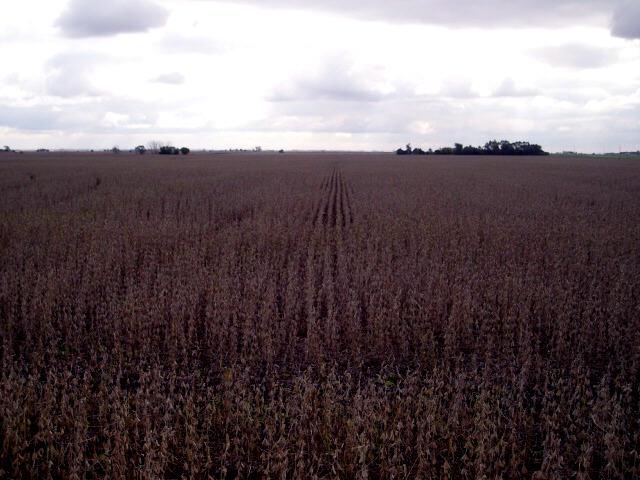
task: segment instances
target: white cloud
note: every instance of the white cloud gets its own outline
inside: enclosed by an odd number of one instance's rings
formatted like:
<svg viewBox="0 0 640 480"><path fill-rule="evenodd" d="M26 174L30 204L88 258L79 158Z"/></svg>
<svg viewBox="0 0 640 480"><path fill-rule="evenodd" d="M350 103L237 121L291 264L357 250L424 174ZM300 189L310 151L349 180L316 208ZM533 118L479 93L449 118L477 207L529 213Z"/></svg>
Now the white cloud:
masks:
<svg viewBox="0 0 640 480"><path fill-rule="evenodd" d="M440 90L439 95L445 97L462 99L467 98L475 98L480 95L474 91L471 80L467 78L454 78L452 79L448 79L444 81Z"/></svg>
<svg viewBox="0 0 640 480"><path fill-rule="evenodd" d="M68 53L59 54L50 59L47 64L47 68L50 72L46 82L46 90L49 95L61 97L92 96L97 96L101 93L94 87L90 79L90 76L97 64L106 60L106 57L86 52L66 52Z"/></svg>
<svg viewBox="0 0 640 480"><path fill-rule="evenodd" d="M19 130L30 131L43 131L52 130L61 126L58 117L52 108L40 106L10 106L0 105L0 126Z"/></svg>
<svg viewBox="0 0 640 480"><path fill-rule="evenodd" d="M417 120L411 122L408 129L412 132L422 136L432 133L434 130L433 126L427 121Z"/></svg>
<svg viewBox="0 0 640 480"><path fill-rule="evenodd" d="M408 142L424 147L454 143L479 144L496 137L535 141L550 149L602 150L637 143L640 54L636 42L612 37L609 27L618 35L633 38L633 24L623 27L630 10L614 19L613 11L634 6L621 0L603 1L481 1L408 0L401 5L380 0L310 1L227 2L171 0L96 2L23 0L6 6L0 19L0 49L4 69L0 77L0 128L6 142L19 149L42 145L96 148L142 144L153 137L201 148L261 145L276 148L357 148L390 150ZM54 26L55 19L69 17L79 4L85 10L71 30ZM172 13L170 23L144 15L141 6ZM116 34L133 31L145 32L137 36ZM80 42L72 36L93 36ZM11 25L30 25L19 31ZM112 14L119 9L128 14Z"/></svg>
<svg viewBox="0 0 640 480"><path fill-rule="evenodd" d="M537 95L540 93L538 89L518 86L514 80L510 77L507 77L496 89L493 93L493 97L529 97Z"/></svg>
<svg viewBox="0 0 640 480"><path fill-rule="evenodd" d="M293 101L308 100L329 101L376 102L384 99L394 92L394 88L387 83L374 69L366 67L359 67L355 64L354 60L343 54L332 54L329 58L325 59L320 67L314 72L300 78L294 79L287 84L279 86L269 99L273 101Z"/></svg>
<svg viewBox="0 0 640 480"><path fill-rule="evenodd" d="M66 11L58 19L57 24L68 37L90 37L111 36L126 33L134 33L145 32L150 29L165 26L170 13L163 7L149 0L71 0Z"/></svg>
<svg viewBox="0 0 640 480"><path fill-rule="evenodd" d="M612 48L605 48L586 44L573 43L561 45L540 47L530 52L534 57L555 67L562 67L579 69L602 68L614 63L619 59L618 52Z"/></svg>
<svg viewBox="0 0 640 480"><path fill-rule="evenodd" d="M230 46L220 39L202 34L191 35L187 35L180 33L169 33L164 36L157 44L161 52L175 54L191 54L214 55L228 50Z"/></svg>
<svg viewBox="0 0 640 480"><path fill-rule="evenodd" d="M161 83L173 85L180 85L185 83L185 76L178 72L174 72L172 73L168 73L160 75L151 81L157 83Z"/></svg>
<svg viewBox="0 0 640 480"><path fill-rule="evenodd" d="M460 27L492 28L499 27L565 27L585 24L603 26L618 12L612 25L614 34L629 38L628 27L635 36L639 30L631 25L639 23L637 2L629 0L455 0L405 0L401 3L383 0L240 0L239 1L263 6L296 9L321 10L351 15L359 18Z"/></svg>

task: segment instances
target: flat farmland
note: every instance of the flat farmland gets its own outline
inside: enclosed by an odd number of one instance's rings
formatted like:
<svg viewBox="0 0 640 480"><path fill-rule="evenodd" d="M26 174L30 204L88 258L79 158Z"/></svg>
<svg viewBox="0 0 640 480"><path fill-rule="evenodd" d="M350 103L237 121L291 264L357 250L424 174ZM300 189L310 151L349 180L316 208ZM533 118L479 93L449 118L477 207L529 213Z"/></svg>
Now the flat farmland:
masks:
<svg viewBox="0 0 640 480"><path fill-rule="evenodd" d="M580 478L640 478L640 158L399 156L383 154L201 154L177 157L50 153L0 156L0 478Z"/></svg>

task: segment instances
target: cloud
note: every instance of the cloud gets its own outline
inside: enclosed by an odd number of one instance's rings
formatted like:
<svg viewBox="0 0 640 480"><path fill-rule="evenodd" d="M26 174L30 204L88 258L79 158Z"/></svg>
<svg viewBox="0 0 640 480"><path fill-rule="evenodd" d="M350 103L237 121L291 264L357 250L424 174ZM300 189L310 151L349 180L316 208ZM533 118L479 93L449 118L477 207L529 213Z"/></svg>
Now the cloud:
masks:
<svg viewBox="0 0 640 480"><path fill-rule="evenodd" d="M265 0L267 8L238 6L236 2L148 0L171 9L170 25L149 35L103 40L72 41L51 30L51 21L61 13L60 4L77 5L75 0L58 0L32 14L40 41L18 41L5 48L7 72L0 73L0 124L13 126L2 130L11 145L46 137L62 146L82 142L90 148L117 135L121 146L145 136L156 139L163 132L175 140L183 131L193 132L193 145L261 144L258 138L306 148L343 146L335 137L351 135L366 149L397 146L412 141L418 147L452 144L453 140L476 145L490 138L522 138L544 144L564 145L563 136L575 135L575 148L588 149L597 140L601 146L637 142L639 110L631 99L640 86L637 42L610 38L606 25L631 38L634 33L623 30L624 13L613 19L614 8L593 0L542 2L549 15L530 0L511 0L512 7L496 1L457 2L433 0L391 2L352 0L346 2ZM532 26L599 25L605 28L489 30L498 26L528 25ZM6 15L6 25L31 25L28 12L18 19ZM291 12L267 7L276 3L293 8L306 5L308 12ZM352 17L337 18L318 7L338 14L342 5ZM611 0L617 11L629 4ZM14 2L22 12L34 7ZM165 86L184 82L189 88ZM0 40L8 35L0 24ZM423 25L441 25L448 28L428 28ZM364 22L360 19L378 19L382 22ZM418 27L406 22L423 22Z"/></svg>
<svg viewBox="0 0 640 480"><path fill-rule="evenodd" d="M474 91L470 80L465 78L457 78L453 79L450 79L444 82L440 90L439 95L443 97L462 99L478 97L478 94Z"/></svg>
<svg viewBox="0 0 640 480"><path fill-rule="evenodd" d="M275 102L301 101L308 100L319 100L345 102L376 102L387 98L392 92L389 86L385 84L384 80L378 76L373 68L362 68L358 69L352 60L343 55L333 55L325 61L315 73L296 79L278 88L268 99Z"/></svg>
<svg viewBox="0 0 640 480"><path fill-rule="evenodd" d="M562 27L588 24L605 25L616 10L625 4L625 0L458 0L454 2L447 0L405 0L400 3L386 0L354 0L347 2L339 0L259 0L238 0L247 3L263 6L329 11L355 16L359 18L410 23L423 23L447 26L488 28L529 26L544 27Z"/></svg>
<svg viewBox="0 0 640 480"><path fill-rule="evenodd" d="M215 39L211 37L200 35L192 35L188 36L177 33L172 33L164 36L157 44L161 51L165 53L176 54L190 54L213 55L226 51L230 48L227 44L220 40Z"/></svg>
<svg viewBox="0 0 640 480"><path fill-rule="evenodd" d="M433 126L429 122L421 120L415 120L409 124L409 131L423 136L432 133L434 130Z"/></svg>
<svg viewBox="0 0 640 480"><path fill-rule="evenodd" d="M508 77L501 83L493 93L492 97L530 97L539 94L538 90L531 88L519 87L512 78Z"/></svg>
<svg viewBox="0 0 640 480"><path fill-rule="evenodd" d="M10 106L0 105L0 126L19 130L32 131L46 131L55 129L60 125L58 116L51 107L45 106Z"/></svg>
<svg viewBox="0 0 640 480"><path fill-rule="evenodd" d="M512 102L504 102L497 98L487 97L466 99L438 96L424 96L409 98L392 97L382 103L362 102L344 102L337 113L334 103L308 101L274 103L269 116L248 126L251 131L265 131L285 133L302 132L316 135L321 133L338 134L368 135L380 142L392 139L399 146L407 142L423 147L449 145L456 141L466 144L479 145L492 138L524 139L552 147L563 144L562 135L557 135L557 128L564 125L574 125L577 131L595 130L600 129L607 136L617 132L619 127L611 128L609 118L624 113L623 106L629 100L621 100L621 105L613 105L585 115L584 106L573 105L541 96L529 98L514 98ZM590 145L586 148L596 148L589 144L590 138L583 138L575 144ZM628 110L624 115L637 119L637 107L635 112Z"/></svg>
<svg viewBox="0 0 640 480"><path fill-rule="evenodd" d="M30 32L21 28L17 28L15 25L5 26L3 25L0 31L0 44L8 43L27 42L34 40L34 32Z"/></svg>
<svg viewBox="0 0 640 480"><path fill-rule="evenodd" d="M3 83L9 85L20 85L21 83L21 77L19 73L15 72L12 72L3 77L2 82Z"/></svg>
<svg viewBox="0 0 640 480"><path fill-rule="evenodd" d="M48 94L59 97L68 98L79 96L96 96L100 94L93 86L90 80L90 75L96 66L107 59L103 56L88 52L69 52L54 56L47 63L47 69L50 73L46 81L46 89Z"/></svg>
<svg viewBox="0 0 640 480"><path fill-rule="evenodd" d="M157 83L161 83L173 85L179 85L184 84L186 79L183 75L178 72L169 73L160 75L151 81Z"/></svg>
<svg viewBox="0 0 640 480"><path fill-rule="evenodd" d="M104 97L87 97L82 99L68 100L60 103L50 102L45 104L29 105L6 105L0 97L0 127L5 127L20 131L31 132L43 132L86 133L133 132L153 131L163 105L131 99Z"/></svg>
<svg viewBox="0 0 640 480"><path fill-rule="evenodd" d="M562 45L537 48L531 51L532 56L552 66L577 69L587 69L604 67L615 63L618 59L618 53L615 49L599 47L575 43Z"/></svg>
<svg viewBox="0 0 640 480"><path fill-rule="evenodd" d="M451 115L456 110L447 99L435 98L412 98L408 101L404 96L392 96L385 98L384 102L358 101L353 100L342 102L338 110L333 101L321 101L311 98L303 99L293 102L273 102L268 116L261 120L254 121L246 125L244 129L252 131L285 132L289 133L296 132L365 135L373 134L382 136L393 135L400 136L404 141L419 136L426 136L437 130L442 124L443 116Z"/></svg>
<svg viewBox="0 0 640 480"><path fill-rule="evenodd" d="M163 7L148 0L71 0L67 10L57 19L57 24L68 37L90 37L111 36L126 33L146 32L150 29L164 26L168 20L169 12Z"/></svg>
<svg viewBox="0 0 640 480"><path fill-rule="evenodd" d="M613 15L611 27L613 36L630 39L640 39L640 3L636 1L629 1L619 6Z"/></svg>

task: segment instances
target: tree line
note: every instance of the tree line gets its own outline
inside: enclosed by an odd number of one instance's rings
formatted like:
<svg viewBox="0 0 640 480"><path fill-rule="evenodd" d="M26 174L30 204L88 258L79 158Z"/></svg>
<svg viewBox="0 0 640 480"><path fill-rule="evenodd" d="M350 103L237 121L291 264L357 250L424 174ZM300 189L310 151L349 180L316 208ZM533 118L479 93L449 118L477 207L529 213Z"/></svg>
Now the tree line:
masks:
<svg viewBox="0 0 640 480"><path fill-rule="evenodd" d="M453 147L445 147L434 150L430 149L426 151L420 148L412 148L411 144L407 144L405 148L400 148L395 152L399 155L513 155L517 156L532 155L549 155L549 153L544 151L540 145L529 143L531 142L520 141L512 142L505 140L499 141L493 140L486 143L484 147L465 146L459 143L455 143Z"/></svg>
<svg viewBox="0 0 640 480"><path fill-rule="evenodd" d="M150 142L147 146L141 145L136 146L133 150L129 150L130 152L134 152L140 155L144 155L148 153L152 154L169 155L187 155L192 151L187 147L180 147L182 148L175 147L169 144L163 144L159 142ZM104 150L110 152L113 154L121 154L121 149L117 146L115 146L109 150Z"/></svg>
<svg viewBox="0 0 640 480"><path fill-rule="evenodd" d="M135 147L134 151L141 155L148 153L164 155L180 155L178 154L187 155L190 153L190 149L188 147L184 147L178 148L171 145L164 145L158 142L150 142L147 147L140 145Z"/></svg>

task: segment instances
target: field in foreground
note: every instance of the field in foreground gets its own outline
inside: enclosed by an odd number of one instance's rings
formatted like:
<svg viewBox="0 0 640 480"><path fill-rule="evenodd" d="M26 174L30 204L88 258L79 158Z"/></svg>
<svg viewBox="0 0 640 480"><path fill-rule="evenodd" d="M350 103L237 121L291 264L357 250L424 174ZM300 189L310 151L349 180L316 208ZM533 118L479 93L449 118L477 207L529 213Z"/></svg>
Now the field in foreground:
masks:
<svg viewBox="0 0 640 480"><path fill-rule="evenodd" d="M488 478L640 478L640 160L634 159L554 158L400 158L388 155L227 155L172 158L121 156L47 155L0 156L0 478Z"/></svg>

